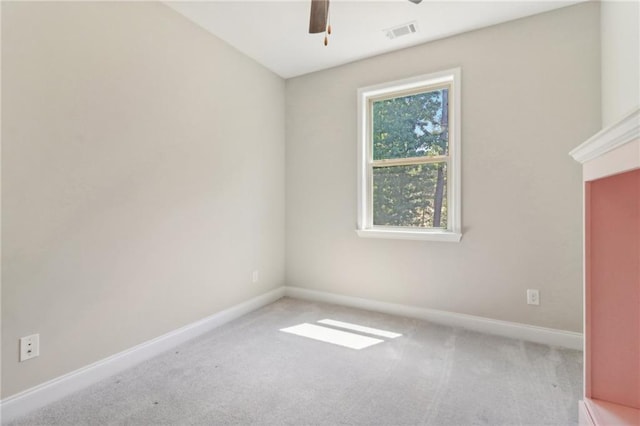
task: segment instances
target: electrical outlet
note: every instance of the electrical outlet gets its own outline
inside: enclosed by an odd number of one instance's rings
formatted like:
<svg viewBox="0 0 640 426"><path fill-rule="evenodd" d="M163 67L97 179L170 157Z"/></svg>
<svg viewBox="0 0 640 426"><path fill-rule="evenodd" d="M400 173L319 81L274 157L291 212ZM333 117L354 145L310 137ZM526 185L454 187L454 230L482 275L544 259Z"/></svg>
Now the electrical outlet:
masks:
<svg viewBox="0 0 640 426"><path fill-rule="evenodd" d="M540 301L539 290L535 289L528 289L527 292L527 304L532 305L539 305Z"/></svg>
<svg viewBox="0 0 640 426"><path fill-rule="evenodd" d="M259 272L258 270L254 270L252 274L252 283L257 283L259 280Z"/></svg>
<svg viewBox="0 0 640 426"><path fill-rule="evenodd" d="M35 357L39 356L39 334L34 334L29 336L23 337L19 339L20 347L20 356L19 361L22 362Z"/></svg>

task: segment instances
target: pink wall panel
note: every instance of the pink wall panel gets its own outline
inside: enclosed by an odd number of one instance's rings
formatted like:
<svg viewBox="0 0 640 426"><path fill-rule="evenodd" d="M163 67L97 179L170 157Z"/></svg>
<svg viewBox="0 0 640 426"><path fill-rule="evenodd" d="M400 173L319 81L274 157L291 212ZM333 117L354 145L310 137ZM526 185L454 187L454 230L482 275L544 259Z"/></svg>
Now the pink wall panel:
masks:
<svg viewBox="0 0 640 426"><path fill-rule="evenodd" d="M587 396L633 407L640 408L640 169L586 183L586 196L586 297L587 357Z"/></svg>

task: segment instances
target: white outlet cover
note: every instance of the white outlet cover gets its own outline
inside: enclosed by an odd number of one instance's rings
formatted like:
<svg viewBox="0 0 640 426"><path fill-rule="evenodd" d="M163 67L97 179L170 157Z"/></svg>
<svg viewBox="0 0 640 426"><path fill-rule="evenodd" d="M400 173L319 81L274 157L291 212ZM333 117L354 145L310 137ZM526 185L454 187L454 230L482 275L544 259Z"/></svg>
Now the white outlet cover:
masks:
<svg viewBox="0 0 640 426"><path fill-rule="evenodd" d="M35 334L23 337L19 339L20 345L20 357L19 361L22 362L38 356L39 356L39 334Z"/></svg>

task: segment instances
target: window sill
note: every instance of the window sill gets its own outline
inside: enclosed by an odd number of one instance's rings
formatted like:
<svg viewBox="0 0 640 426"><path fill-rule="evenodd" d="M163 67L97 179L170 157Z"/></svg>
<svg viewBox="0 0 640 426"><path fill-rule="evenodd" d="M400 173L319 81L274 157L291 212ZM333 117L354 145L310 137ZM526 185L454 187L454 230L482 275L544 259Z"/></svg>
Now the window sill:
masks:
<svg viewBox="0 0 640 426"><path fill-rule="evenodd" d="M460 242L462 234L458 232L449 231L427 230L423 231L417 230L387 229L359 229L355 231L359 237L368 238L400 239L411 240L435 241L446 242Z"/></svg>

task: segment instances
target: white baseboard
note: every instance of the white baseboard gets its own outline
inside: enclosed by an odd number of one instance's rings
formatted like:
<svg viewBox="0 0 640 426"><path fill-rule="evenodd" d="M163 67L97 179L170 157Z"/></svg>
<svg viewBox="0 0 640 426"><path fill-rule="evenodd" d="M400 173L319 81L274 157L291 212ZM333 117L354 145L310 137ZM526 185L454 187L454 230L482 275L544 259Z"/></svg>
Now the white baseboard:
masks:
<svg viewBox="0 0 640 426"><path fill-rule="evenodd" d="M209 331L219 326L284 297L285 287L280 287L212 315L208 317L183 327L84 367L24 391L2 400L0 407L2 423L8 422L31 411L42 407L72 393L113 375Z"/></svg>
<svg viewBox="0 0 640 426"><path fill-rule="evenodd" d="M295 287L287 286L285 290L285 295L294 298L329 303L412 318L416 318L454 327L459 327L480 332L544 344L579 350L583 350L583 335L579 333L487 318L450 312L384 302Z"/></svg>
<svg viewBox="0 0 640 426"><path fill-rule="evenodd" d="M99 361L9 397L0 402L0 411L2 424L53 402L99 381L109 377L237 318L286 296L301 299L335 304L430 321L441 324L518 339L567 348L583 350L583 336L579 333L540 327L468 315L384 302L288 286L278 288L171 332Z"/></svg>

